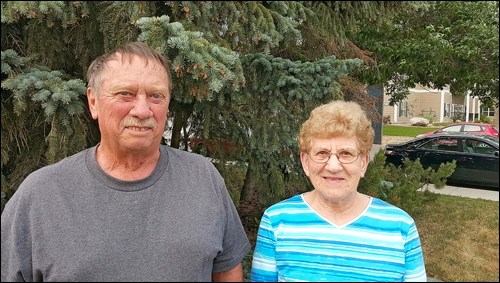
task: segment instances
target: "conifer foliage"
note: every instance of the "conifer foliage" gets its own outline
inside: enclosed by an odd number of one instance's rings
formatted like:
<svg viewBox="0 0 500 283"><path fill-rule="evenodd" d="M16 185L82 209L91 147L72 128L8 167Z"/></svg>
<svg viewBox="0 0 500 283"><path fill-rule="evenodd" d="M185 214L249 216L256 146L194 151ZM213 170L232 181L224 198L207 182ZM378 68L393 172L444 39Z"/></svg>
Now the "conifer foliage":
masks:
<svg viewBox="0 0 500 283"><path fill-rule="evenodd" d="M166 142L171 146L199 152L212 158L229 183L234 183L224 167L233 164L243 167L246 175L241 186L231 191L235 201L250 202L257 199L262 205L277 200L290 193L288 182L293 178L304 180L299 166L296 139L298 128L315 106L334 99L354 99L362 104L369 100L358 88L364 83L353 76L358 68L374 68L371 51L359 49L351 39L368 24L372 27L387 25L400 11L412 12L417 2L345 1L324 2L320 1L3 1L1 22L2 58L2 157L1 161L2 207L25 177L34 170L96 144L99 139L97 124L90 118L85 93L86 69L94 58L128 41L145 41L170 59L173 78L173 88ZM379 84L392 75L377 76ZM201 142L193 144L194 138Z"/></svg>

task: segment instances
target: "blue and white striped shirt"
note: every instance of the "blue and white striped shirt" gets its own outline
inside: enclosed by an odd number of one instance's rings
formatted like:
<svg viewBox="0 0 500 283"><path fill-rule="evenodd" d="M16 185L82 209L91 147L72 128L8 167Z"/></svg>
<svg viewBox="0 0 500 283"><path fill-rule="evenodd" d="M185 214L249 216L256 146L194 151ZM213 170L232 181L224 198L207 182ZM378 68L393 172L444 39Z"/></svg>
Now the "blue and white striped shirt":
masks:
<svg viewBox="0 0 500 283"><path fill-rule="evenodd" d="M328 221L315 212L304 200L302 195L297 195L270 207L265 211L260 224L253 258L250 281L276 282L280 281L328 281L332 282L347 281L426 281L426 274L419 235L413 219L402 209L376 198L371 198L369 206L354 220L340 227Z"/></svg>

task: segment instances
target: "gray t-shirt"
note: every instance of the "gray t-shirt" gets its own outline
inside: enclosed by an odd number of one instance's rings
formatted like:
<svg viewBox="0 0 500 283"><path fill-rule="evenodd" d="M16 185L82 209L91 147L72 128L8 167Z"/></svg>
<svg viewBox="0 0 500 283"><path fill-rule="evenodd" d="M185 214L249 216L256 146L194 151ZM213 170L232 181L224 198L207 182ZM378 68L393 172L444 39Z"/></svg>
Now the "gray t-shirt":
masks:
<svg viewBox="0 0 500 283"><path fill-rule="evenodd" d="M29 175L6 205L1 217L1 281L10 281L211 281L212 272L226 271L237 265L250 250L250 245L236 210L228 193L223 179L211 162L202 156L161 145L160 159L154 171L149 177L136 181L121 181L105 173L98 165L95 158L96 146L38 170Z"/></svg>

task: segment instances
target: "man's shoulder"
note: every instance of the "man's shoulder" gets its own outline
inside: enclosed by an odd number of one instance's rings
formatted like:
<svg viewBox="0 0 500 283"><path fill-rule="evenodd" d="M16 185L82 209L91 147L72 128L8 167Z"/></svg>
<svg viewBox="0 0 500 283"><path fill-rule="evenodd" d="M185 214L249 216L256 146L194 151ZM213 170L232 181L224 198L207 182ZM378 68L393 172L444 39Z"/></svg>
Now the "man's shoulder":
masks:
<svg viewBox="0 0 500 283"><path fill-rule="evenodd" d="M80 151L68 156L61 159L56 162L42 167L33 173L38 172L47 172L54 171L59 172L69 170L71 171L76 169L75 166L84 165L85 165L85 159L87 152L91 149L89 148L88 148L81 151Z"/></svg>
<svg viewBox="0 0 500 283"><path fill-rule="evenodd" d="M54 192L59 188L59 185L72 178L73 178L74 182L81 182L83 177L82 166L85 166L85 155L88 150L87 149L64 158L52 164L46 165L35 170L29 174L21 183L17 189L11 200L15 198L26 199L36 198L40 196L53 196Z"/></svg>
<svg viewBox="0 0 500 283"><path fill-rule="evenodd" d="M63 176L69 176L70 172L79 172L81 166L85 166L85 156L89 149L85 149L74 154L66 157L54 163L50 164L44 166L39 168L28 175L27 179L51 179L54 175Z"/></svg>
<svg viewBox="0 0 500 283"><path fill-rule="evenodd" d="M178 160L180 158L184 160L188 160L202 162L209 162L208 158L202 155L195 153L171 147L166 145L162 145L161 147L163 152L166 152L169 159L174 159Z"/></svg>

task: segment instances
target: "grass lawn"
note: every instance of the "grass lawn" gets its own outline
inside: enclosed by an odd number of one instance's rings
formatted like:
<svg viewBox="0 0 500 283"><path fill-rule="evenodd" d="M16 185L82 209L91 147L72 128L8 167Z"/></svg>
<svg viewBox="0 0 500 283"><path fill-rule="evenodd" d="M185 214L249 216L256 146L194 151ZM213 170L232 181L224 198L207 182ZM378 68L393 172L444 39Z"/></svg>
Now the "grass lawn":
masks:
<svg viewBox="0 0 500 283"><path fill-rule="evenodd" d="M444 195L440 195L436 200L426 203L414 218L418 227L422 242L428 275L447 282L499 282L499 202ZM414 137L421 133L436 130L444 125L429 127L390 125L383 125L383 135L392 136L405 136Z"/></svg>
<svg viewBox="0 0 500 283"><path fill-rule="evenodd" d="M435 200L425 203L414 218L421 238L427 274L430 276L446 282L499 282L499 202L495 201L444 195L439 195Z"/></svg>
<svg viewBox="0 0 500 283"><path fill-rule="evenodd" d="M412 217L415 219L421 238L427 274L431 277L447 282L499 282L499 202L493 201L437 194L428 192L430 197ZM401 126L396 125L383 125L383 135L394 136L403 136L414 137L418 134L437 129L442 126L430 127ZM251 221L246 222L248 234L253 247L260 215ZM243 261L245 281L249 282L249 275L253 251L252 249Z"/></svg>
<svg viewBox="0 0 500 283"><path fill-rule="evenodd" d="M442 126L436 127L428 127L410 126L388 125L383 125L383 135L392 136L403 136L414 137L419 134L439 129Z"/></svg>
<svg viewBox="0 0 500 283"><path fill-rule="evenodd" d="M436 279L447 282L499 282L499 202L494 201L445 195L428 192L429 196L420 209L413 217L418 228L422 244L427 275ZM253 250L243 260L245 282L248 282ZM248 235L253 247L256 235Z"/></svg>

